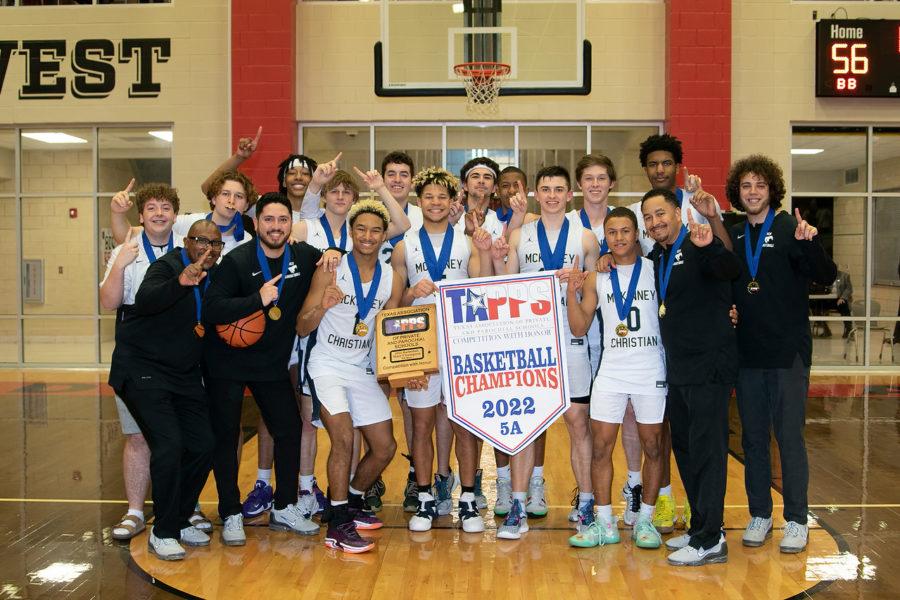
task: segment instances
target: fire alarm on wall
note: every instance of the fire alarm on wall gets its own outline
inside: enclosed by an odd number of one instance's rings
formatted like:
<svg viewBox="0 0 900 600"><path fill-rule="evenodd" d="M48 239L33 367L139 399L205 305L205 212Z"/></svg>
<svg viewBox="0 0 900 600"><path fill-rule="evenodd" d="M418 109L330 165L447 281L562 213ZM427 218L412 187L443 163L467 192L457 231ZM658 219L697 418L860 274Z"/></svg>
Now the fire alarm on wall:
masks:
<svg viewBox="0 0 900 600"><path fill-rule="evenodd" d="M72 218L77 218L77 208L70 208L69 211L69 217Z"/></svg>

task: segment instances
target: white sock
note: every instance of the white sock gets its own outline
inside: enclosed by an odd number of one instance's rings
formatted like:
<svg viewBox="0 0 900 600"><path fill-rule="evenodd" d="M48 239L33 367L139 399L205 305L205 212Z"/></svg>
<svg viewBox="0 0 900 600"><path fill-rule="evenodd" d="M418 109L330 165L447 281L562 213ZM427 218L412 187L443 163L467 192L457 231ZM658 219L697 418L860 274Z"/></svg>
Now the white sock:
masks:
<svg viewBox="0 0 900 600"><path fill-rule="evenodd" d="M527 497L527 492L512 492L513 501L518 500L523 507L525 505Z"/></svg>
<svg viewBox="0 0 900 600"><path fill-rule="evenodd" d="M348 504L348 500L341 501L331 500L330 502L331 506L339 506Z"/></svg>
<svg viewBox="0 0 900 600"><path fill-rule="evenodd" d="M541 478L543 477L543 465L539 466L535 466L533 469L531 477L534 478L536 477Z"/></svg>
<svg viewBox="0 0 900 600"><path fill-rule="evenodd" d="M264 481L267 485L270 483L272 475L272 469L258 469L257 480Z"/></svg>
<svg viewBox="0 0 900 600"><path fill-rule="evenodd" d="M312 491L313 485L315 480L314 475L300 475L299 480L300 488L305 491Z"/></svg>
<svg viewBox="0 0 900 600"><path fill-rule="evenodd" d="M461 493L459 500L461 502L472 502L475 500L475 496L473 492L463 492L465 493Z"/></svg>
<svg viewBox="0 0 900 600"><path fill-rule="evenodd" d="M349 493L355 495L362 496L364 492L362 491L356 490L351 484L348 489Z"/></svg>
<svg viewBox="0 0 900 600"><path fill-rule="evenodd" d="M628 487L633 488L640 484L641 484L641 471L630 471L629 469L628 474L627 483Z"/></svg>
<svg viewBox="0 0 900 600"><path fill-rule="evenodd" d="M136 517L140 519L142 522L144 519L144 515L143 511L135 509L130 509L127 511L127 515Z"/></svg>
<svg viewBox="0 0 900 600"><path fill-rule="evenodd" d="M654 512L655 506L641 502L640 515L645 516L652 518Z"/></svg>
<svg viewBox="0 0 900 600"><path fill-rule="evenodd" d="M511 476L510 470L510 466L507 465L502 467L497 467L497 477L509 480Z"/></svg>
<svg viewBox="0 0 900 600"><path fill-rule="evenodd" d="M672 494L672 489L671 484L668 485L660 488L659 493L658 491L658 496L662 496L664 495L671 496Z"/></svg>
<svg viewBox="0 0 900 600"><path fill-rule="evenodd" d="M612 518L612 509L611 505L595 505L595 515L604 519L608 520Z"/></svg>
<svg viewBox="0 0 900 600"><path fill-rule="evenodd" d="M417 498L419 502L424 502L431 501L435 500L431 493L425 492L418 492L418 496Z"/></svg>
<svg viewBox="0 0 900 600"><path fill-rule="evenodd" d="M593 494L589 492L579 492L579 506L582 506L591 502L594 500Z"/></svg>

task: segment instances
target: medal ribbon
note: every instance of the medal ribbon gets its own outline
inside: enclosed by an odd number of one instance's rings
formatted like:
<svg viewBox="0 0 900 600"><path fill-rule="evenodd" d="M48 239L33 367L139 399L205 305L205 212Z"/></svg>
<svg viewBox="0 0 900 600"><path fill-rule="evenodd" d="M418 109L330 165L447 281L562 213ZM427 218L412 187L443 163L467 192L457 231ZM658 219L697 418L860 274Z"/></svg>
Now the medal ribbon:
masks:
<svg viewBox="0 0 900 600"><path fill-rule="evenodd" d="M234 231L233 236L236 241L242 241L244 237L244 230L241 212L236 211L228 225L223 226L217 224L221 232L224 233L233 227L234 227ZM207 220L212 220L213 213L211 211L206 217Z"/></svg>
<svg viewBox="0 0 900 600"><path fill-rule="evenodd" d="M148 259L151 264L157 260L154 250L154 246L150 242L145 232L142 232L142 242L145 253L147 255ZM171 251L174 247L174 241L173 234L170 230L170 234L168 244L166 251Z"/></svg>
<svg viewBox="0 0 900 600"><path fill-rule="evenodd" d="M319 219L328 240L330 247L338 247L343 250L346 250L347 234L347 226L346 221L343 222L340 231L340 245L335 244L335 240L332 231L331 226L324 214Z"/></svg>
<svg viewBox="0 0 900 600"><path fill-rule="evenodd" d="M281 293L283 288L290 261L289 250L285 246L283 254L281 277L277 284L278 299L273 302L271 306L276 306L281 297ZM269 267L268 260L261 247L259 240L257 240L257 256L262 272L265 281L267 282L273 278Z"/></svg>
<svg viewBox="0 0 900 600"><path fill-rule="evenodd" d="M201 323L201 305L202 303L199 285L193 286L195 301L197 323ZM184 248L182 246L181 253L182 261L185 267L188 267L191 263ZM205 293L210 281L209 273L207 271L207 275L204 281L203 289Z"/></svg>
<svg viewBox="0 0 900 600"><path fill-rule="evenodd" d="M403 239L404 233L401 233L388 241L392 247L395 247L397 243ZM404 212L407 216L409 212L409 206L408 201L404 208Z"/></svg>
<svg viewBox="0 0 900 600"><path fill-rule="evenodd" d="M584 227L592 231L593 231L589 218L583 207L580 211L580 215L581 221ZM600 256L609 252L608 245L605 239L605 233L604 238L600 245ZM608 205L607 210L607 215L612 209Z"/></svg>
<svg viewBox="0 0 900 600"><path fill-rule="evenodd" d="M755 252L751 251L750 232L750 225L749 220L745 222L745 230L744 234L745 244L745 252L750 274L753 281L758 270L761 253L764 241L774 219L775 211L769 208L766 216L760 230L759 237L756 243Z"/></svg>
<svg viewBox="0 0 900 600"><path fill-rule="evenodd" d="M664 303L667 288L671 274L675 256L688 232L688 229L684 226L682 226L678 237L670 249L669 257L666 261L665 267L660 274L659 281L660 285L659 294L661 303Z"/></svg>
<svg viewBox="0 0 900 600"><path fill-rule="evenodd" d="M545 227L542 220L538 220L537 230L537 234L542 263L546 271L554 271L562 268L564 264L566 242L568 237L569 223L569 219L564 219L555 248L551 251Z"/></svg>
<svg viewBox="0 0 900 600"><path fill-rule="evenodd" d="M436 258L433 246L429 236L424 226L419 229L419 238L427 269L433 283L441 280L451 252L454 236L453 228L448 223L441 247L440 255Z"/></svg>
<svg viewBox="0 0 900 600"><path fill-rule="evenodd" d="M513 211L511 207L507 208L505 213L502 205L497 208L496 213L499 220L504 223L508 225L510 222L513 215Z"/></svg>
<svg viewBox="0 0 900 600"><path fill-rule="evenodd" d="M357 301L358 314L360 322L364 321L374 303L381 277L381 260L375 262L375 268L368 295L364 296L361 278L358 267L352 252L347 255Z"/></svg>
<svg viewBox="0 0 900 600"><path fill-rule="evenodd" d="M610 279L612 284L618 317L621 322L625 323L629 312L633 304L634 298L642 267L642 259L638 257L633 269L627 291L624 300L622 296L618 276L618 269L614 269L610 271Z"/></svg>

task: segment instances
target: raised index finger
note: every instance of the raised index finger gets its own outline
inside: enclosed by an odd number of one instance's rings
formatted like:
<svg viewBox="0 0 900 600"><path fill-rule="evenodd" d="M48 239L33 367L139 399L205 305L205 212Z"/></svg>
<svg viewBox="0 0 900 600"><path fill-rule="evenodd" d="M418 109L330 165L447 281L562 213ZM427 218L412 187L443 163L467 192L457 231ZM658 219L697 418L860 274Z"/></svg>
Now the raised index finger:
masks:
<svg viewBox="0 0 900 600"><path fill-rule="evenodd" d="M194 264L201 266L206 260L209 256L212 251L212 247L210 244L203 253Z"/></svg>
<svg viewBox="0 0 900 600"><path fill-rule="evenodd" d="M798 224L802 222L802 217L798 207L795 207L795 216L798 223Z"/></svg>
<svg viewBox="0 0 900 600"><path fill-rule="evenodd" d="M135 178L132 178L129 183L124 190L125 194L130 193L133 188L135 182Z"/></svg>
<svg viewBox="0 0 900 600"><path fill-rule="evenodd" d="M579 257L576 253L573 263L572 268L577 271L579 266Z"/></svg>
<svg viewBox="0 0 900 600"><path fill-rule="evenodd" d="M340 152L339 152L331 162L336 164L338 162L342 155L342 151Z"/></svg>
<svg viewBox="0 0 900 600"><path fill-rule="evenodd" d="M272 285L278 282L282 276L283 275L279 274L278 275L274 277L265 284L269 285Z"/></svg>
<svg viewBox="0 0 900 600"><path fill-rule="evenodd" d="M691 210L688 207L687 211L688 221L688 225L693 226L695 223L693 219Z"/></svg>
<svg viewBox="0 0 900 600"><path fill-rule="evenodd" d="M259 126L258 131L254 139L253 140L253 144L255 147L258 143L260 139L263 130L263 126Z"/></svg>

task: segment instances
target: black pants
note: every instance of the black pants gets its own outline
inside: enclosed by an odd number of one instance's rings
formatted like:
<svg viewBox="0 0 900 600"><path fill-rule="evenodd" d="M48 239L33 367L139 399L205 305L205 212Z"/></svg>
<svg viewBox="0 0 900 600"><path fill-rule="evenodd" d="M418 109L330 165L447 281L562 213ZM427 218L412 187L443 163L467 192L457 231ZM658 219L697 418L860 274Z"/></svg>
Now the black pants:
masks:
<svg viewBox="0 0 900 600"><path fill-rule="evenodd" d="M154 513L154 533L158 538L180 538L180 530L190 525L189 520L209 473L215 440L210 425L209 405L206 394L180 394L158 389L143 389L127 378L121 390L116 390L135 418L151 450L150 467Z"/></svg>
<svg viewBox="0 0 900 600"><path fill-rule="evenodd" d="M742 443L745 459L745 484L751 516L769 518L772 512L771 483L770 433L773 429L780 453L784 504L783 519L803 524L807 522L807 497L809 474L804 434L809 376L809 368L805 366L798 355L790 369L740 369L736 391L739 413L742 425Z"/></svg>
<svg viewBox="0 0 900 600"><path fill-rule="evenodd" d="M700 385L668 385L667 406L671 428L672 448L681 478L687 493L691 508L690 535L689 545L695 548L710 548L719 542L723 516L727 471L728 433L728 414L732 384L709 383Z"/></svg>
<svg viewBox="0 0 900 600"><path fill-rule="evenodd" d="M213 467L219 498L218 516L223 519L241 512L241 498L237 483L238 477L237 445L239 441L242 404L245 386L249 388L259 408L262 417L274 441L274 460L275 484L274 505L277 510L297 502L300 453L301 424L299 410L286 369L284 378L276 381L240 381L204 376L210 400L212 425L215 436L215 450Z"/></svg>

